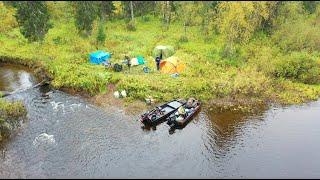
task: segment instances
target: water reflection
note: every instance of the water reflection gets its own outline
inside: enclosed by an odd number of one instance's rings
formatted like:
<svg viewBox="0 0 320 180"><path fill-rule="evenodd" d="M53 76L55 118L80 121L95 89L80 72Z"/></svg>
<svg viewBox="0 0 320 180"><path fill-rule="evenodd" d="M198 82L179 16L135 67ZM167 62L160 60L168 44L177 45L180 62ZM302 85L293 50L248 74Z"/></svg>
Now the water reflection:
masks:
<svg viewBox="0 0 320 180"><path fill-rule="evenodd" d="M205 110L205 130L206 132L203 136L204 145L208 151L215 155L213 158L222 158L234 148L238 145L242 143L242 139L249 133L250 129L255 128L260 126L263 120L265 111L266 111L267 107L261 106L259 110L253 113L246 113L239 111L219 111L214 108L208 107Z"/></svg>

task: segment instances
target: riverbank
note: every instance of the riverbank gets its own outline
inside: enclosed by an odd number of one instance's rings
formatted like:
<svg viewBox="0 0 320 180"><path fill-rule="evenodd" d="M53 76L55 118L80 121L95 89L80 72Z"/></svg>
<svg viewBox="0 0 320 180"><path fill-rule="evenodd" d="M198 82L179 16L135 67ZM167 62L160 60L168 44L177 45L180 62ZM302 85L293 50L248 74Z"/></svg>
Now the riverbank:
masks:
<svg viewBox="0 0 320 180"><path fill-rule="evenodd" d="M236 47L237 53L231 57L223 56L224 42L220 35L214 33L210 35L211 38L205 40L202 33L196 25L188 27L187 41L181 41L181 35L185 33L180 22L172 22L168 31L161 28L161 20L150 16L146 22L143 18L137 17L137 31L130 31L126 29L124 20L106 21L105 28L107 36L105 43L98 46L95 39L97 32L98 23L96 21L90 37L80 37L74 24L74 20L71 15L68 19L61 18L53 19L54 28L50 29L43 42L29 42L20 34L18 26L0 34L0 58L8 62L38 67L38 74L50 79L52 87L73 93L78 93L89 98L96 99L96 103L104 104L111 100L103 97L113 93L107 86L111 84L115 85L114 90L127 90L128 96L122 104L129 104L135 102L144 102L145 97L152 96L158 103L163 102L176 98L182 98L195 97L206 103L229 109L240 109L247 111L255 107L256 103L263 104L273 103L286 104L297 104L318 99L320 95L320 85L316 83L311 84L299 81L293 78L278 77L277 74L286 73L288 69L285 65L295 63L297 58L301 63L311 61L311 67L316 67L312 63L320 61L318 54L306 55L301 56L283 53L266 35L257 35L248 44ZM177 78L173 78L169 75L156 72L144 73L141 66L132 67L130 73L126 68L121 72L114 72L110 70L106 70L103 66L93 65L88 62L88 54L100 49L113 53L111 63L121 63L125 54L134 57L140 55L144 56L147 66L154 71L156 67L152 56L152 51L155 46L160 45L172 45L176 51L174 55L183 61L187 67ZM300 66L305 69L295 68L300 72L307 72L300 77L318 79L317 70L308 73L308 66ZM289 64L285 61L289 59Z"/></svg>
<svg viewBox="0 0 320 180"><path fill-rule="evenodd" d="M254 112L258 110L263 106L267 106L272 103L277 103L282 105L299 104L313 100L316 100L318 96L314 94L318 93L316 85L315 87L309 86L312 89L307 89L305 84L300 84L300 93L297 89L290 87L286 92L289 98L285 101L278 100L276 95L268 97L269 98L264 97L234 96L227 96L213 99L205 100L201 99L205 106L211 107L215 107L216 111L233 111ZM56 89L58 89L72 95L79 95L86 99L90 102L101 107L106 108L116 108L124 110L128 114L136 115L151 107L145 103L144 99L138 98L129 97L124 99L118 99L113 96L113 92L117 90L117 84L110 83L106 85L106 91L95 95L91 95L87 91L69 87L61 87ZM3 55L0 59L0 63L7 63L15 65L20 65L25 66L33 70L34 74L38 80L54 80L54 75L49 73L50 72L41 61L37 61L28 59L18 59L3 57ZM150 106L154 106L165 101L166 100L160 99L156 99L156 103ZM310 93L306 94L301 94L304 90ZM287 82L289 86L293 84ZM52 83L51 85L54 89L55 87ZM303 98L308 96L312 98ZM126 74L127 77L131 74Z"/></svg>

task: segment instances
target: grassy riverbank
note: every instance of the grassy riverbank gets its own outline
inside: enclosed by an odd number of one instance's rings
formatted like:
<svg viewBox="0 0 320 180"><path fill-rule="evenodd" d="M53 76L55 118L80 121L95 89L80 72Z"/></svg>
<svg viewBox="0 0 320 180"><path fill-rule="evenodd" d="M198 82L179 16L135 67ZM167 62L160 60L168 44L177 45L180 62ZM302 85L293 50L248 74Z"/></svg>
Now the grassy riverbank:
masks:
<svg viewBox="0 0 320 180"><path fill-rule="evenodd" d="M198 98L203 101L221 104L226 107L242 107L240 105L253 105L258 102L274 102L286 104L294 104L317 99L320 95L319 76L319 69L320 59L318 53L298 52L285 52L279 47L265 33L257 33L251 41L244 45L236 45L237 53L232 56L225 57L223 53L224 43L220 35L213 33L210 39L205 39L198 27L190 27L187 31L188 42L183 41L181 35L185 33L181 22L175 22L171 24L169 30L165 31L161 28L161 21L151 16L146 20L138 17L136 22L137 31L126 31L125 20L119 20L109 21L105 24L106 40L103 45L97 46L95 39L97 32L97 22L91 36L86 38L79 36L71 16L52 19L54 28L50 29L43 42L30 43L20 34L18 26L0 34L0 53L1 59L6 59L14 63L19 59L19 64L29 64L36 63L44 68L52 79L53 88L66 88L87 93L93 96L108 93L107 84L115 84L117 90L126 89L129 97L125 101L142 100L148 96L152 96L159 101L164 101L174 98L186 98L192 96ZM142 66L134 67L129 73L125 66L123 72L118 72L109 71L100 66L88 64L88 54L98 49L113 52L112 63L121 62L126 53L133 57L139 55L145 56L147 66L154 70L155 68L154 60L151 54L154 47L161 44L166 45L172 45L176 51L175 55L188 65L186 69L178 78L173 78L168 75L155 72L148 74L143 73ZM294 68L301 68L292 74L297 76L287 76L291 71L285 64L290 64Z"/></svg>
<svg viewBox="0 0 320 180"><path fill-rule="evenodd" d="M0 141L2 141L5 137L9 136L12 132L17 126L22 118L26 116L26 110L24 106L21 102L9 102L2 99L0 99Z"/></svg>

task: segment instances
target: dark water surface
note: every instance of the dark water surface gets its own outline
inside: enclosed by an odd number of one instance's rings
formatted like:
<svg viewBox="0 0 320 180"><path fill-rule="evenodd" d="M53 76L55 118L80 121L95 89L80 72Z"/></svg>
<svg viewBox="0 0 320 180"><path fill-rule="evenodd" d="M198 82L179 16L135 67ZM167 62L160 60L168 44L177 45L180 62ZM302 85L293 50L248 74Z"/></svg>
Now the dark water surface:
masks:
<svg viewBox="0 0 320 180"><path fill-rule="evenodd" d="M320 101L314 102L301 106L293 106L285 108L278 108L274 107L255 115L228 112L222 113L216 113L205 108L185 128L170 135L168 131L168 126L164 123L158 126L156 130L142 130L140 122L136 121L137 117L126 115L123 111L116 108L102 109L90 104L80 97L69 95L60 91L34 88L5 97L10 100L22 100L28 109L28 118L17 132L10 140L2 145L0 156L0 178L110 178L114 177L147 178L185 178L197 177L210 178L222 177L241 178L320 178ZM23 70L1 66L0 71L0 90L31 86L36 83L30 74Z"/></svg>

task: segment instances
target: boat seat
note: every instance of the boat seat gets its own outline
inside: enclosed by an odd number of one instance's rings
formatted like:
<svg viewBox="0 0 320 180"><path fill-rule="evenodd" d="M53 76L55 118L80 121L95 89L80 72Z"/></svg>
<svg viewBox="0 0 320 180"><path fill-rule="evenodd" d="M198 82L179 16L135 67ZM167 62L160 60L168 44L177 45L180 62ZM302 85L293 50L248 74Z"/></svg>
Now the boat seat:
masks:
<svg viewBox="0 0 320 180"><path fill-rule="evenodd" d="M163 107L162 112L167 113L172 112L170 111L174 110L174 108L168 106L164 108Z"/></svg>
<svg viewBox="0 0 320 180"><path fill-rule="evenodd" d="M173 108L174 109L175 109L179 108L182 104L180 102L176 101L173 101L167 104L167 105Z"/></svg>

